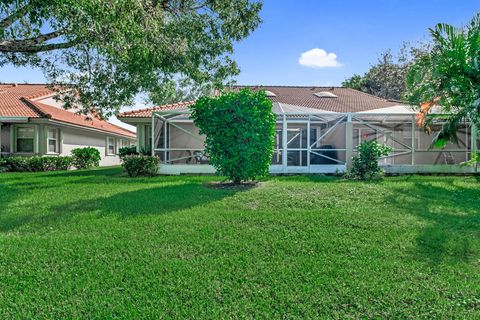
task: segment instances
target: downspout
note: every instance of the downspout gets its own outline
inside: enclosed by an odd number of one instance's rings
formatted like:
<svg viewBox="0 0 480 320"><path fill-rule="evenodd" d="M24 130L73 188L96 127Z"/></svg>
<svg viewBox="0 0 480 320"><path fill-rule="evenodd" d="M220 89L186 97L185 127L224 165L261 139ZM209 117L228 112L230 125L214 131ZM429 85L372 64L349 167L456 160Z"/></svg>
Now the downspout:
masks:
<svg viewBox="0 0 480 320"><path fill-rule="evenodd" d="M283 169L284 175L287 171L287 161L288 163L287 148L288 141L287 134L287 119L285 113L283 113L282 118L283 123L282 130L282 155L282 159Z"/></svg>
<svg viewBox="0 0 480 320"><path fill-rule="evenodd" d="M346 142L345 140L346 154L346 170L350 170L352 166L353 148L353 131L352 114L348 112L347 119L345 130L345 136Z"/></svg>
<svg viewBox="0 0 480 320"><path fill-rule="evenodd" d="M139 153L140 153L141 149L140 143L143 139L144 142L144 138L142 138L142 136L144 129L141 128L145 126L144 124L137 124L136 127L136 152Z"/></svg>
<svg viewBox="0 0 480 320"><path fill-rule="evenodd" d="M472 160L473 158L477 153L478 155L478 147L477 143L478 139L478 125L474 123L472 123L471 128L471 156ZM475 162L473 165L474 167L474 172L477 173L478 173L478 163Z"/></svg>
<svg viewBox="0 0 480 320"><path fill-rule="evenodd" d="M3 156L2 143L2 127L3 123L1 121L0 123L0 158L4 157Z"/></svg>
<svg viewBox="0 0 480 320"><path fill-rule="evenodd" d="M416 116L412 115L411 132L411 139L412 137L411 144L411 164L412 166L415 165L415 161L416 137L416 128L415 117Z"/></svg>
<svg viewBox="0 0 480 320"><path fill-rule="evenodd" d="M154 148L155 142L155 130L154 126L155 124L155 120L156 114L154 113L152 114L151 129L151 147L151 156L154 156L155 154Z"/></svg>

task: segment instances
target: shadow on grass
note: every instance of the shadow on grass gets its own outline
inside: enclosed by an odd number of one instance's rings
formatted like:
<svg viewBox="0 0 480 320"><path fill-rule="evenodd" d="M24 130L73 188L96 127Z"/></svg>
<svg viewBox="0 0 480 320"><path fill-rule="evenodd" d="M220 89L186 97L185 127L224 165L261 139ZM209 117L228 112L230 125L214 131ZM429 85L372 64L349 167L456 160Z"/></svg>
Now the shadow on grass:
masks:
<svg viewBox="0 0 480 320"><path fill-rule="evenodd" d="M72 170L66 171L48 172L41 176L45 177L88 177L92 176L99 177L110 177L122 175L122 167L100 167L98 168L82 170Z"/></svg>
<svg viewBox="0 0 480 320"><path fill-rule="evenodd" d="M71 180L68 182L79 181L84 178L93 180L104 181L113 177L122 177L123 173L121 167L109 167L105 168L101 168L99 168L84 170L58 171L42 172L11 172L0 174L0 188L3 185L10 185L14 187L17 187L23 184L24 186L43 185L46 187L65 183L65 180Z"/></svg>
<svg viewBox="0 0 480 320"><path fill-rule="evenodd" d="M161 187L143 189L117 194L113 196L105 198L98 198L91 201L79 201L51 208L52 213L57 216L62 216L66 212L73 212L77 213L86 212L95 212L99 214L116 214L122 217L136 216L140 215L163 214L168 214L198 206L202 206L235 194L239 190L213 190L200 183L185 183L187 184L169 185Z"/></svg>
<svg viewBox="0 0 480 320"><path fill-rule="evenodd" d="M434 177L431 182L420 182L412 181L412 186L407 188L400 188L396 189L395 195L385 199L395 206L403 209L407 212L424 220L427 224L417 238L416 250L414 254L417 258L427 262L433 268L437 268L443 263L469 262L473 258L478 255L480 248L480 188L475 186L467 187L458 184L459 179L442 179L436 183Z"/></svg>
<svg viewBox="0 0 480 320"><path fill-rule="evenodd" d="M56 227L71 223L73 219L83 214L92 214L98 217L109 215L114 215L120 218L125 218L146 215L159 215L172 214L190 208L204 206L249 189L245 187L237 189L226 189L218 190L210 188L201 182L194 182L171 184L148 188L148 187L132 191L122 192L106 197L98 197L74 201L48 207L43 214L35 214L35 203L26 203L22 209L22 214L12 214L8 215L0 214L0 232L9 232L27 225L34 225L37 230L43 227ZM100 187L116 187L107 185L99 186ZM13 192L9 193L13 199Z"/></svg>

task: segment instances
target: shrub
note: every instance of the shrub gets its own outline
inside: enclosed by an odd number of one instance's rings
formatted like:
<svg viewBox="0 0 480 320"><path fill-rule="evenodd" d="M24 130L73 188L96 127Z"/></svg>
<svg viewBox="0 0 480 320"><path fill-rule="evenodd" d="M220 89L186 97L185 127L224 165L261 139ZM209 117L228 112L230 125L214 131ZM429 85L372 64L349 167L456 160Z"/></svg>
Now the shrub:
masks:
<svg viewBox="0 0 480 320"><path fill-rule="evenodd" d="M90 147L85 147L83 148L74 148L71 152L73 159L73 165L78 169L86 169L99 166L99 163L101 159L100 152L96 148Z"/></svg>
<svg viewBox="0 0 480 320"><path fill-rule="evenodd" d="M158 170L158 166L160 161L158 157L154 156L136 155L126 155L122 160L122 166L127 173L130 177L145 176L152 176L156 174Z"/></svg>
<svg viewBox="0 0 480 320"><path fill-rule="evenodd" d="M29 158L25 157L7 157L9 158L5 158L5 166L7 169L7 171L14 172L26 172L31 171L27 162Z"/></svg>
<svg viewBox="0 0 480 320"><path fill-rule="evenodd" d="M5 169L4 171L19 172L38 172L47 171L68 170L71 166L73 161L72 157L44 157L34 156L32 157L10 157L2 159L4 163L3 165Z"/></svg>
<svg viewBox="0 0 480 320"><path fill-rule="evenodd" d="M139 154L147 156L150 156L152 154L150 145L149 147L142 147L140 150Z"/></svg>
<svg viewBox="0 0 480 320"><path fill-rule="evenodd" d="M200 133L206 135L205 144L205 152L210 158L210 162L216 169L218 173L224 175L235 183L251 180L267 175L273 154L276 118L272 110L272 104L263 91L256 92L246 89L236 93L232 92L224 94L218 97L203 97L197 100L196 104L192 106L192 117L196 126L200 129Z"/></svg>
<svg viewBox="0 0 480 320"><path fill-rule="evenodd" d="M382 177L383 172L378 163L379 158L383 156L387 156L393 149L389 146L380 144L375 141L365 141L359 145L358 150L359 155L352 158L352 168L346 175L347 178L351 179L368 180Z"/></svg>
<svg viewBox="0 0 480 320"><path fill-rule="evenodd" d="M7 171L8 171L7 163L5 159L1 158L0 159L0 173Z"/></svg>
<svg viewBox="0 0 480 320"><path fill-rule="evenodd" d="M50 171L67 170L72 166L73 158L69 156L63 156L59 157L42 157L43 161L43 167L44 171Z"/></svg>
<svg viewBox="0 0 480 320"><path fill-rule="evenodd" d="M127 147L123 147L119 149L119 155L120 159L122 159L126 156L131 155L137 155L138 153L136 150L136 146L131 146Z"/></svg>

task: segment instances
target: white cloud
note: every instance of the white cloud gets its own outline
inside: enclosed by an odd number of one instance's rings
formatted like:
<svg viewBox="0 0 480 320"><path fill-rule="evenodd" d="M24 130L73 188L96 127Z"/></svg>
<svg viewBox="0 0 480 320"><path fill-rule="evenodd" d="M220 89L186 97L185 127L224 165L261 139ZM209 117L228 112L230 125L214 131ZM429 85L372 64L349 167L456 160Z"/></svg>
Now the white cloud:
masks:
<svg viewBox="0 0 480 320"><path fill-rule="evenodd" d="M299 64L306 67L317 68L340 67L343 65L337 61L337 55L331 52L329 53L323 49L318 48L314 48L301 54L299 60Z"/></svg>

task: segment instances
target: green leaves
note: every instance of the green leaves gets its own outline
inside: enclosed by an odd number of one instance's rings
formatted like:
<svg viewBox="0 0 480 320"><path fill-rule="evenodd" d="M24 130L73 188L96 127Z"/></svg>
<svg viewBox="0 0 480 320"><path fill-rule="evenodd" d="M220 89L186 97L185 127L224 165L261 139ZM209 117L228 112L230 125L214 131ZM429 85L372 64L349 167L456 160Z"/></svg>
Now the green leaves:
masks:
<svg viewBox="0 0 480 320"><path fill-rule="evenodd" d="M233 52L233 42L247 37L260 23L259 13L263 3L255 0L191 0L182 1L172 0L157 1L153 0L60 0L7 0L0 3L0 64L28 65L41 68L51 84L62 84L62 91L59 97L68 100L67 107L79 104L83 105L86 114L93 106L97 113L106 117L116 112L122 106L131 104L136 94L143 93L159 102L159 97L165 96L170 99L171 81L178 79L188 79L194 87L210 86L218 88L240 71L230 56ZM45 40L45 36L51 32L58 32L58 36ZM165 88L165 92L157 94Z"/></svg>
<svg viewBox="0 0 480 320"><path fill-rule="evenodd" d="M76 148L71 150L71 154L73 158L73 163L72 161L73 166L79 169L89 169L94 167L98 167L101 159L100 153L97 148L89 147L85 147L81 148Z"/></svg>
<svg viewBox="0 0 480 320"><path fill-rule="evenodd" d="M394 56L390 50L381 54L377 62L363 75L354 75L342 82L342 86L348 87L354 89L387 99L391 99L400 100L405 92L405 79L408 69L412 62L422 57L427 50L428 45L424 44L416 46L412 46L405 43L401 49L398 55Z"/></svg>
<svg viewBox="0 0 480 320"><path fill-rule="evenodd" d="M0 159L0 173L5 171L16 172L36 172L49 171L68 170L71 166L74 158L67 156L39 156L27 157L15 156L13 157L9 157L4 159Z"/></svg>
<svg viewBox="0 0 480 320"><path fill-rule="evenodd" d="M125 171L129 177L148 176L153 176L157 174L160 160L157 156L150 156L134 154L129 154L122 157L122 166Z"/></svg>
<svg viewBox="0 0 480 320"><path fill-rule="evenodd" d="M345 176L350 179L369 180L377 178L381 176L382 171L378 164L378 160L383 156L388 156L393 150L393 148L387 145L380 144L375 141L366 141L361 143L358 147L358 156L352 157L352 167L350 171Z"/></svg>
<svg viewBox="0 0 480 320"><path fill-rule="evenodd" d="M197 100L196 104L191 107L195 125L200 129L200 133L205 135L205 151L210 158L210 163L216 168L218 173L226 176L235 183L251 180L268 175L271 159L273 154L276 118L272 110L272 104L263 91L255 92L245 89L238 92L227 92L218 97L203 97Z"/></svg>
<svg viewBox="0 0 480 320"><path fill-rule="evenodd" d="M433 146L440 147L445 146L447 141L456 141L458 125L464 121L469 121L474 124L479 124L479 113L478 102L480 98L480 68L479 64L480 52L480 14L477 14L465 28L459 28L446 24L438 24L434 29L430 29L433 45L431 52L423 58L416 61L409 70L406 83L407 93L405 97L411 103L418 106L436 101L446 116L441 119L445 122L441 131L435 138ZM423 124L427 130L436 118L434 115L428 114L428 109L424 114L429 116Z"/></svg>

